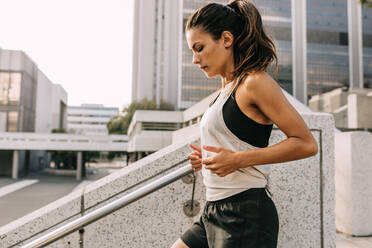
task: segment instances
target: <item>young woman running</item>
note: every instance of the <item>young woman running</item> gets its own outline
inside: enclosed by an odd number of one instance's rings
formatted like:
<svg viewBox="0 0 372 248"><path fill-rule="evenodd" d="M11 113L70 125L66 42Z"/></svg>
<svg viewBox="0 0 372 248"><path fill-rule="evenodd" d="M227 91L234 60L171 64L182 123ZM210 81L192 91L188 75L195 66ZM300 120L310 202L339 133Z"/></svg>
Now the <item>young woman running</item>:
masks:
<svg viewBox="0 0 372 248"><path fill-rule="evenodd" d="M302 159L317 154L318 146L311 133L301 117L286 99L277 83L266 72L270 63L277 60L274 44L264 31L260 14L254 5L247 0L232 0L226 5L213 2L202 7L189 17L186 26L186 34L188 45L193 53L193 63L199 66L209 78L219 76L223 80L220 94L203 115L200 125L201 129L201 147L190 145L194 150L188 157L195 171L202 170L203 180L206 187L206 204L200 219L176 241L172 248L241 248L272 248L277 246L279 223L276 207L266 191L267 179L271 168L270 164ZM287 138L278 144L267 146L272 129L273 123L285 133Z"/></svg>

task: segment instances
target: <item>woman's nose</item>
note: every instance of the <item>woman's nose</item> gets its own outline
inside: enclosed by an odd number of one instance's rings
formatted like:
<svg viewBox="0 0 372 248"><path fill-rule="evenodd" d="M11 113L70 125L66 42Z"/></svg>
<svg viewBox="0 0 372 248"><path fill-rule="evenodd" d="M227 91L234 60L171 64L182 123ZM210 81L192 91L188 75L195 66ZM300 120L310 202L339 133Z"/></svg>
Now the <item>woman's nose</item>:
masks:
<svg viewBox="0 0 372 248"><path fill-rule="evenodd" d="M193 55L193 64L199 64L200 62L199 58L195 55Z"/></svg>

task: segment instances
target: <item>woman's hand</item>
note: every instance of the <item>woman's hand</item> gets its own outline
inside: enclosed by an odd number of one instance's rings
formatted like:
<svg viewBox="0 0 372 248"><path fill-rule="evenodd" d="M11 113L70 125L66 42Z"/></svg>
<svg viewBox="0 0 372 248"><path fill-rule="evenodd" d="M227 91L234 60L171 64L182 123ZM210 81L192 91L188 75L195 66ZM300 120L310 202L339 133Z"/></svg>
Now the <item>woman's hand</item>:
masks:
<svg viewBox="0 0 372 248"><path fill-rule="evenodd" d="M221 177L223 177L235 171L239 168L237 165L238 163L235 162L235 158L233 155L236 153L233 151L225 148L219 147L207 146L203 146L203 148L207 151L214 152L217 154L215 155L202 160L202 164L206 164L205 168L210 170L214 173Z"/></svg>
<svg viewBox="0 0 372 248"><path fill-rule="evenodd" d="M202 166L202 154L201 149L200 147L193 144L188 145L193 149L196 150L188 155L188 159L189 159L193 169L194 169L195 173L196 172L200 170L201 170Z"/></svg>

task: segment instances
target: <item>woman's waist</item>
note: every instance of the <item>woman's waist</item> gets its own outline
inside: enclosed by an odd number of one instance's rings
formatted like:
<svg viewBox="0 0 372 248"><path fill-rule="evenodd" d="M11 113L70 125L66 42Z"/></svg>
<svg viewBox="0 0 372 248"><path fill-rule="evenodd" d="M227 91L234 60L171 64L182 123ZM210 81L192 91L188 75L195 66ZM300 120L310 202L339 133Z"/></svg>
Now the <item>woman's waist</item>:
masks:
<svg viewBox="0 0 372 248"><path fill-rule="evenodd" d="M232 203L234 202L238 202L245 199L257 199L261 197L262 195L266 193L266 191L264 187L259 187L255 188L250 188L237 191L234 192L232 191L223 198L215 200L207 200L208 203L217 204L223 204L228 202Z"/></svg>
<svg viewBox="0 0 372 248"><path fill-rule="evenodd" d="M223 177L217 175L210 170L206 169L203 164L202 171L203 178L206 186L215 187L230 188L234 188L237 186L246 185L250 185L253 183L257 182L260 184L263 182L267 182L266 176L254 167L248 167L239 169Z"/></svg>

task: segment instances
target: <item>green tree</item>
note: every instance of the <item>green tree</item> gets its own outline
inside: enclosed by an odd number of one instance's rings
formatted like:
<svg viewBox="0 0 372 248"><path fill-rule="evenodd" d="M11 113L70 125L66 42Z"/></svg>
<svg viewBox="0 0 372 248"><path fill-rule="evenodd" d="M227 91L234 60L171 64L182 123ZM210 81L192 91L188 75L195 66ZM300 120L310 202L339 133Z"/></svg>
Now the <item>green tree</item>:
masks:
<svg viewBox="0 0 372 248"><path fill-rule="evenodd" d="M67 133L65 129L63 128L54 128L56 129L52 129L51 132L54 133Z"/></svg>
<svg viewBox="0 0 372 248"><path fill-rule="evenodd" d="M125 107L124 108L122 112L126 115L121 116L117 116L110 119L110 120L107 124L107 129L108 127L109 134L127 134L128 128L134 114L136 110L174 110L174 106L171 104L164 101L161 101L159 107L156 106L156 102L153 100L149 100L145 98L140 101L139 102L135 101L130 104L129 106Z"/></svg>
<svg viewBox="0 0 372 248"><path fill-rule="evenodd" d="M369 8L372 7L372 0L360 0L360 3L364 6Z"/></svg>

